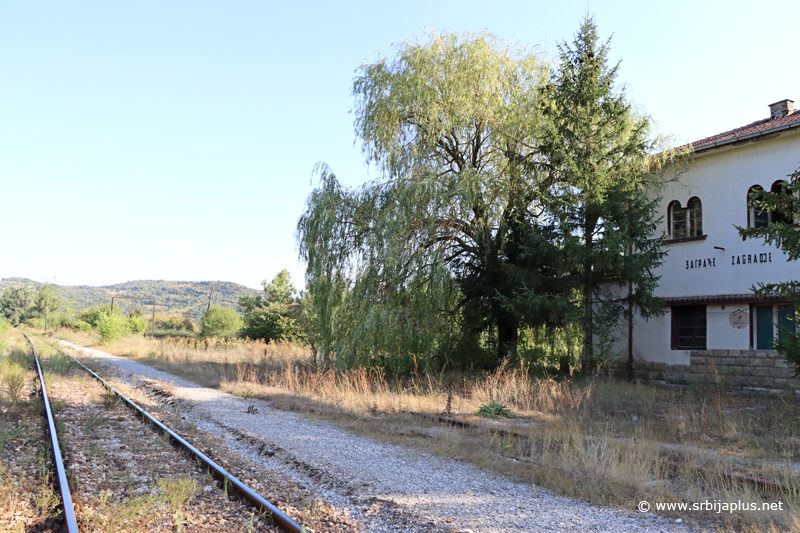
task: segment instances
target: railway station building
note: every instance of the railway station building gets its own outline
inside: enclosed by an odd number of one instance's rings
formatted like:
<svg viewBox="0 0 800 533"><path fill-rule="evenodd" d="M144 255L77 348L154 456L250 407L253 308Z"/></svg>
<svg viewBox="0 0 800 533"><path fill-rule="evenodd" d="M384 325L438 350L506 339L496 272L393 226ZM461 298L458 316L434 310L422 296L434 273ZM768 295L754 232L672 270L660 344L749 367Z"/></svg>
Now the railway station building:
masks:
<svg viewBox="0 0 800 533"><path fill-rule="evenodd" d="M657 272L661 280L657 293L666 303L665 314L647 321L635 317L631 326L625 325L617 349L623 356L623 369L631 359L634 377L678 383L713 383L720 378L736 388L775 389L800 389L800 380L793 377L793 369L772 349L772 340L778 333L777 323L792 328L792 307L775 295L757 298L750 288L758 282L766 283L800 279L800 262L790 262L777 247L766 245L759 239L742 239L735 226L758 227L769 224L778 214L757 211L749 207L748 194L754 190L780 191L781 186L800 165L800 109L795 110L792 99L769 104L770 117L693 143L694 157L687 168L666 185L659 208L668 254Z"/></svg>

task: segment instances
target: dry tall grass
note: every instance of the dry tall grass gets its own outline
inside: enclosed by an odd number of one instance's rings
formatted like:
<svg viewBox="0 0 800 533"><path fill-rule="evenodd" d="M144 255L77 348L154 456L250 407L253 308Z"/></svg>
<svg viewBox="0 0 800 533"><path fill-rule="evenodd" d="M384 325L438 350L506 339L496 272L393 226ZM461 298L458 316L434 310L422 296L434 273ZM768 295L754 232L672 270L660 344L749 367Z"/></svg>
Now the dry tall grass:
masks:
<svg viewBox="0 0 800 533"><path fill-rule="evenodd" d="M315 364L309 351L299 346L255 341L127 338L105 348L209 386L214 386L247 398L262 397L277 407L357 420L358 430L384 438L422 444L428 449L480 463L568 495L634 508L641 499L655 502L719 500L751 502L782 501L785 512L736 512L732 514L665 512L675 517L689 520L703 518L723 526L746 530L800 530L800 513L798 467L794 460L800 455L800 409L793 397L751 397L728 394L723 387L673 389L601 379L560 381L533 377L525 367L502 366L489 374L450 373L399 378L369 369L337 370ZM451 395L451 411L468 421L482 422L476 414L480 406L496 400L510 408L517 417L505 422L484 422L488 430L465 441L463 432L425 428L430 423L406 415L408 411L439 415ZM780 483L788 488L779 494L765 494L756 488L731 481L728 473ZM60 331L56 333L86 346L99 343L93 334ZM526 438L510 439L491 430L509 425ZM520 462L510 463L506 457L513 456Z"/></svg>

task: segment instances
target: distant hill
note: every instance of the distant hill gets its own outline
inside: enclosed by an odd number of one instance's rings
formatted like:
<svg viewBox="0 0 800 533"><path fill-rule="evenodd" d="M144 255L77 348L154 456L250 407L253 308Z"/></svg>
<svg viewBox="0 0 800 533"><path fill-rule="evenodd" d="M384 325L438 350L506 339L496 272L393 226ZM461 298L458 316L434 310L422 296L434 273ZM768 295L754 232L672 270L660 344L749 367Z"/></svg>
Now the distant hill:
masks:
<svg viewBox="0 0 800 533"><path fill-rule="evenodd" d="M230 282L218 281L192 282L188 281L142 280L98 287L90 286L64 286L53 284L56 296L62 298L65 302L71 300L73 309L79 310L102 303L110 303L112 296L123 296L155 299L157 312L186 314L196 319L202 316L207 307L212 284L214 285L212 303L235 309L240 296L257 296L263 292ZM8 288L29 286L37 289L45 284L25 278L13 277L0 279L0 294ZM138 302L145 307L153 304L146 302Z"/></svg>

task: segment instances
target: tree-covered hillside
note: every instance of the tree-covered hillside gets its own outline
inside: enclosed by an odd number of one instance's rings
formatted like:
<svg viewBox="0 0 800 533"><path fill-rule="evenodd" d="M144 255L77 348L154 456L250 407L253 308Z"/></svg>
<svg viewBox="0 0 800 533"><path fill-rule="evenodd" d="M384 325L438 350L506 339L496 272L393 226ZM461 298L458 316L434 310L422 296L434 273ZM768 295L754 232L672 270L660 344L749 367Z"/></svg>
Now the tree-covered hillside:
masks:
<svg viewBox="0 0 800 533"><path fill-rule="evenodd" d="M262 291L249 288L235 283L222 281L205 281L201 282L154 280L140 280L98 287L90 286L64 286L53 284L56 297L60 297L65 302L72 302L72 309L76 311L102 303L109 303L112 296L123 296L156 299L156 312L185 314L197 319L201 317L207 306L212 284L214 285L212 303L234 309L240 296L260 296ZM37 289L45 284L24 278L13 277L0 279L0 294L9 288L26 287ZM139 302L143 305L150 306L149 302Z"/></svg>

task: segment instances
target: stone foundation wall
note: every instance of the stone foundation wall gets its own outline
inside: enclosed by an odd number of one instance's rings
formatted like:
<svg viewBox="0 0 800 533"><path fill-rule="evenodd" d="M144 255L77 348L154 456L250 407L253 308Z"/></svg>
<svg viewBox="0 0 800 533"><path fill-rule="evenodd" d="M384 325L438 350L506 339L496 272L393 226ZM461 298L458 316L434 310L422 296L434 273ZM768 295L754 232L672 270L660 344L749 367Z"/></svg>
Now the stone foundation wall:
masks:
<svg viewBox="0 0 800 533"><path fill-rule="evenodd" d="M665 381L669 383L684 385L693 384L716 384L719 379L725 387L740 389L794 390L800 393L800 379L793 377L793 370L780 355L774 352L768 352L741 350L705 350L691 352L691 365L672 365L642 361L634 361L634 377L638 379Z"/></svg>

